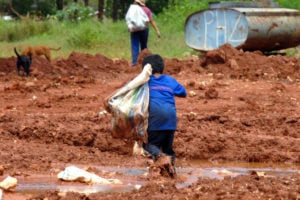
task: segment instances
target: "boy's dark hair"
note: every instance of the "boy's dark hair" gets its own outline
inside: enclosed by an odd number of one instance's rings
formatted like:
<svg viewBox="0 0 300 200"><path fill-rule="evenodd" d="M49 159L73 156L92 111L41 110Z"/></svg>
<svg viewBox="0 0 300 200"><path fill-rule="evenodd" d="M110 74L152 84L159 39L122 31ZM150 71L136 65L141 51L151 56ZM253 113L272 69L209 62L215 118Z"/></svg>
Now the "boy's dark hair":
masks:
<svg viewBox="0 0 300 200"><path fill-rule="evenodd" d="M151 64L152 68L152 74L158 73L162 74L164 70L164 63L163 59L160 55L156 54L152 54L148 56L146 56L143 60L142 64L143 68L147 63Z"/></svg>

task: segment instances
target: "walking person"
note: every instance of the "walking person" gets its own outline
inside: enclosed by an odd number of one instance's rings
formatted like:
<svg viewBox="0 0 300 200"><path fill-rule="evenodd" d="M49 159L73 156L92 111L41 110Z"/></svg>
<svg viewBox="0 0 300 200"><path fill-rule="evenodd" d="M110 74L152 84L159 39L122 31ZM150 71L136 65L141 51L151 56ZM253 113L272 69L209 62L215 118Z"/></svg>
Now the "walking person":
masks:
<svg viewBox="0 0 300 200"><path fill-rule="evenodd" d="M157 35L160 39L161 35L160 32L154 20L152 15L152 11L146 6L145 1L146 0L134 0L133 6L134 5L138 5L143 11L146 16L144 16L148 19L143 23L145 23L144 27L136 29L133 29L129 28L130 35L131 49L132 62L131 63L132 66L136 66L138 57L141 50L148 48L149 25L149 22L156 32ZM126 15L126 20L127 26L129 22L128 18L130 7ZM137 18L141 16L136 16L136 18Z"/></svg>
<svg viewBox="0 0 300 200"><path fill-rule="evenodd" d="M175 168L175 159L176 155L173 149L174 134L177 128L177 118L175 102L175 96L180 97L186 97L187 93L185 88L174 78L168 75L163 74L164 68L164 62L161 56L157 54L152 54L146 57L145 57L142 63L143 68L147 64L151 64L152 68L152 74L148 82L149 88L149 108L148 127L147 131L148 135L148 142L145 144L143 144L143 148L151 155L154 162L164 162L169 159L171 169L169 171L169 176L173 177L176 175Z"/></svg>

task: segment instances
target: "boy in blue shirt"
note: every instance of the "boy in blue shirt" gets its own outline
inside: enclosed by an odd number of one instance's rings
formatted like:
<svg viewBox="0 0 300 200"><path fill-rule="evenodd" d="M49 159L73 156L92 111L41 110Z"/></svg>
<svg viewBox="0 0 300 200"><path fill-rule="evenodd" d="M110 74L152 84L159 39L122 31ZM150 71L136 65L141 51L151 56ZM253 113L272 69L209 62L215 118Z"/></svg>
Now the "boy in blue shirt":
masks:
<svg viewBox="0 0 300 200"><path fill-rule="evenodd" d="M148 134L148 143L143 145L144 149L151 154L152 158L155 163L162 163L166 164L167 160L169 160L171 165L167 170L169 176L174 177L175 175L175 167L174 169L175 159L176 155L173 149L174 134L177 128L177 119L175 101L175 96L180 97L186 97L187 93L185 88L172 77L168 75L163 74L164 68L164 64L163 60L161 56L157 54L153 54L144 58L142 64L143 68L146 64L151 64L152 68L152 74L148 82L149 86L149 95L150 93L149 103Z"/></svg>

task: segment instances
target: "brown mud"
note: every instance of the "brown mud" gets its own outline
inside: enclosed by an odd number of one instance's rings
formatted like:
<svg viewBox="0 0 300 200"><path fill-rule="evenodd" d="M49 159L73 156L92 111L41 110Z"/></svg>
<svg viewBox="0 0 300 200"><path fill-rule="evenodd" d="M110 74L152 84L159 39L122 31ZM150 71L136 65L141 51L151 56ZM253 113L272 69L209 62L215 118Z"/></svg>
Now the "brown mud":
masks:
<svg viewBox="0 0 300 200"><path fill-rule="evenodd" d="M45 190L29 194L18 192L3 192L3 199L47 199L51 200L70 199L239 199L300 199L300 175L299 171L300 155L300 59L282 55L264 55L260 52L244 52L225 45L218 49L201 56L183 60L175 59L165 59L166 68L165 73L173 76L186 87L189 94L187 98L176 99L178 118L178 130L175 137L174 148L177 154L179 169L191 166L191 160L206 160L211 166L220 166L228 162L264 163L271 168L284 165L288 169L295 169L295 173L288 174L284 176L260 176L250 173L237 176L226 176L222 179L214 179L207 177L200 178L188 187L177 188L176 184L184 181L184 173L178 175L177 179L160 178L152 179L144 175L137 175L133 180L147 182L140 189L128 192L94 193L88 195L76 192L64 192ZM137 167L147 169L147 158L132 156L133 140L112 138L110 129L111 121L111 114L103 114L104 107L102 103L103 99L139 73L140 67L130 67L127 60L111 59L99 54L95 56L73 51L68 58L56 58L50 62L43 58L34 57L30 77L18 76L16 72L16 57L0 58L0 151L1 181L8 175L21 179L37 175L54 176L68 165L84 166L106 178L126 178L126 174L93 170L91 166L131 168ZM61 181L56 180L55 184L66 184Z"/></svg>

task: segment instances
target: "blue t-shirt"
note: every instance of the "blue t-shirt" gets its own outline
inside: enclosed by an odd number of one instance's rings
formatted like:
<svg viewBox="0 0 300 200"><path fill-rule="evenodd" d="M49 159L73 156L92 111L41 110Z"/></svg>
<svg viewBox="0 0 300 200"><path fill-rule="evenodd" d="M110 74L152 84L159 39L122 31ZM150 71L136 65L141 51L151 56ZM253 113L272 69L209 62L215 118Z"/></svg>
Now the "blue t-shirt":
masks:
<svg viewBox="0 0 300 200"><path fill-rule="evenodd" d="M169 130L176 130L177 126L177 120L176 111L175 100L174 96L183 97L187 96L185 88L172 77L167 75L162 75L158 77L151 75L148 83L149 85L150 100L149 101L149 108L148 131Z"/></svg>

